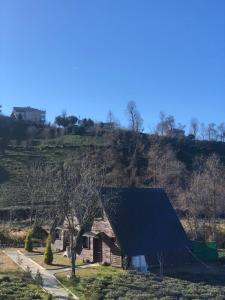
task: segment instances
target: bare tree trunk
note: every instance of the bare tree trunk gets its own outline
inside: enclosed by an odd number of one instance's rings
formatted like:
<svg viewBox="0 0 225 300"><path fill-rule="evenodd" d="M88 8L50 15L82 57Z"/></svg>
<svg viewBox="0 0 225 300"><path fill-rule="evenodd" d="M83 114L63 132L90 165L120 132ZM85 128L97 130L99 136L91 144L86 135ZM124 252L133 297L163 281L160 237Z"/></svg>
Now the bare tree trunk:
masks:
<svg viewBox="0 0 225 300"><path fill-rule="evenodd" d="M76 274L76 254L74 242L74 237L72 233L70 233L70 243L71 259L71 277L74 278L75 278Z"/></svg>
<svg viewBox="0 0 225 300"><path fill-rule="evenodd" d="M76 262L75 264L76 260L76 255L74 247L71 249L71 268L72 266L71 271L71 276L73 279L76 275Z"/></svg>
<svg viewBox="0 0 225 300"><path fill-rule="evenodd" d="M160 278L163 279L164 273L164 262L163 253L161 252L157 254L157 258L159 263L160 271Z"/></svg>

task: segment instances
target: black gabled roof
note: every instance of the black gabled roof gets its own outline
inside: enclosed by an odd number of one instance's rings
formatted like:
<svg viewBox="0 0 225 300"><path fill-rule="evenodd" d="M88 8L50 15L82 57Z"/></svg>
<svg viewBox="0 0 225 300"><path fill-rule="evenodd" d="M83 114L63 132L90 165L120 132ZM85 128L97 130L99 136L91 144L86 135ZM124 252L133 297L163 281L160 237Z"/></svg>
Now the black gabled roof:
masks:
<svg viewBox="0 0 225 300"><path fill-rule="evenodd" d="M166 194L163 189L137 188L103 188L101 191L101 198L104 209L115 234L122 251L124 255L132 256L141 255L156 255L157 253L184 250L189 246L189 242L185 232Z"/></svg>

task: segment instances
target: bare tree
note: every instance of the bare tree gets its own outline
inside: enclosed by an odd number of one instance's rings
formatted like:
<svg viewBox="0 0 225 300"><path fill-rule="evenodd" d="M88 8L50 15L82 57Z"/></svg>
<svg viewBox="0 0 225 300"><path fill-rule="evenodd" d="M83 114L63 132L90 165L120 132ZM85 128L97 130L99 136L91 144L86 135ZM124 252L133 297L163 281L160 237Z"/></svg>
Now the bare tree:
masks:
<svg viewBox="0 0 225 300"><path fill-rule="evenodd" d="M204 123L201 123L200 126L200 131L201 139L204 140L205 140L207 135L206 128Z"/></svg>
<svg viewBox="0 0 225 300"><path fill-rule="evenodd" d="M114 123L115 118L111 110L109 110L107 116L107 122L110 123Z"/></svg>
<svg viewBox="0 0 225 300"><path fill-rule="evenodd" d="M186 127L187 126L179 122L176 127L177 127L177 129L181 130L185 130Z"/></svg>
<svg viewBox="0 0 225 300"><path fill-rule="evenodd" d="M225 124L224 122L220 124L219 124L217 128L218 133L218 137L220 141L224 142L225 140Z"/></svg>
<svg viewBox="0 0 225 300"><path fill-rule="evenodd" d="M166 122L167 128L170 132L171 131L175 128L175 120L174 116L170 115L169 114L166 118Z"/></svg>
<svg viewBox="0 0 225 300"><path fill-rule="evenodd" d="M70 238L71 260L72 270L71 275L75 277L75 269L76 253L80 251L82 235L86 232L89 231L95 218L100 206L99 197L99 188L103 185L104 177L104 170L94 162L87 158L82 160L81 160L78 166L76 166L76 176L74 176L75 168L70 165L66 167L64 171L63 194L66 193L64 198L62 210L65 217L65 220L68 226L68 230Z"/></svg>
<svg viewBox="0 0 225 300"><path fill-rule="evenodd" d="M175 128L175 120L174 116L170 115L166 116L164 112L161 111L160 114L160 120L156 127L156 132L161 135L163 136L168 134L170 132Z"/></svg>
<svg viewBox="0 0 225 300"><path fill-rule="evenodd" d="M75 269L76 253L78 253L81 248L82 235L86 232L90 230L94 218L100 207L99 196L99 188L103 185L104 177L104 168L99 165L89 157L85 157L78 162L70 161L65 162L56 166L47 166L34 169L34 175L38 173L39 178L37 185L33 187L33 191L31 195L33 197L32 204L34 208L38 203L33 203L40 197L52 214L52 219L49 217L48 223L51 219L51 226L59 220L63 220L67 226L71 252L71 262L72 270L71 275L75 277ZM39 183L40 180L42 187Z"/></svg>
<svg viewBox="0 0 225 300"><path fill-rule="evenodd" d="M207 133L207 136L209 141L214 140L218 139L217 138L217 134L216 125L215 123L209 123L206 129Z"/></svg>
<svg viewBox="0 0 225 300"><path fill-rule="evenodd" d="M162 147L158 144L151 145L148 155L148 165L147 178L151 187L160 188L164 188L168 193L173 200L175 200L178 193L180 189L184 187L185 183L185 179L186 170L184 165L176 158L176 154L173 152L171 148L166 147Z"/></svg>
<svg viewBox="0 0 225 300"><path fill-rule="evenodd" d="M111 110L109 110L107 116L107 120L106 118L107 123L109 123L111 127L111 129L118 128L119 126L119 122L114 115Z"/></svg>
<svg viewBox="0 0 225 300"><path fill-rule="evenodd" d="M51 229L55 222L58 217L58 202L57 193L55 193L55 184L56 182L55 177L58 171L58 165L50 164L49 165L42 161L31 164L26 180L25 187L26 193L29 200L30 206L30 226L41 226L46 223Z"/></svg>
<svg viewBox="0 0 225 300"><path fill-rule="evenodd" d="M199 122L196 118L192 118L190 122L190 134L194 135L195 137L196 140L199 130Z"/></svg>
<svg viewBox="0 0 225 300"><path fill-rule="evenodd" d="M223 214L225 210L224 197L224 188L225 174L224 169L220 160L216 155L213 155L205 161L201 161L196 170L191 177L190 186L188 190L185 194L183 199L185 204L184 208L187 212L187 219L192 233L195 239L201 238L205 240L215 240L217 231L217 220L220 214Z"/></svg>
<svg viewBox="0 0 225 300"><path fill-rule="evenodd" d="M165 135L167 130L166 119L165 113L161 111L160 114L160 120L156 127L156 132L160 135L162 136Z"/></svg>
<svg viewBox="0 0 225 300"><path fill-rule="evenodd" d="M134 132L139 132L143 131L143 120L138 110L135 102L133 101L129 101L127 105L127 107L126 112L128 117L129 123L129 128Z"/></svg>

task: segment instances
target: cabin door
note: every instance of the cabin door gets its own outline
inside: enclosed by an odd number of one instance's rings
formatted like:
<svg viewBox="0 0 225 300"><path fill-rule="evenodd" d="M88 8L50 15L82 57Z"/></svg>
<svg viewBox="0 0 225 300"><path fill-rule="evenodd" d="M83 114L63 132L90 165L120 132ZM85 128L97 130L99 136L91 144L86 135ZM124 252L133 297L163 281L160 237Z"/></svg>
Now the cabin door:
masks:
<svg viewBox="0 0 225 300"><path fill-rule="evenodd" d="M102 240L98 238L93 238L93 261L96 262L102 262Z"/></svg>

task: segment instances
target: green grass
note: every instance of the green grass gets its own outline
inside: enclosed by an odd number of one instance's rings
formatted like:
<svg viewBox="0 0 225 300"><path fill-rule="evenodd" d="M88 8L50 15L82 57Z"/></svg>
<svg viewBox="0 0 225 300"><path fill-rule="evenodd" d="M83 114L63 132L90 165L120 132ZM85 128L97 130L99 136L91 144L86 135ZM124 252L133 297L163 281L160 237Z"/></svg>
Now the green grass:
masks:
<svg viewBox="0 0 225 300"><path fill-rule="evenodd" d="M182 274L178 273L174 276L167 275L162 279L153 274L143 274L132 272L125 272L119 269L102 266L83 270L78 270L76 279L73 281L66 279L66 273L58 274L58 279L66 286L83 300L99 300L104 299L117 300L121 299L126 300L136 299L143 300L153 299L170 300L189 300L193 299L197 300L204 299L220 300L225 299L225 289L224 274L219 275L221 280L214 280L214 275L211 276L211 281L207 282L204 282L204 276L200 274L187 273L186 277Z"/></svg>
<svg viewBox="0 0 225 300"><path fill-rule="evenodd" d="M50 270L53 269L53 270L60 269L66 267L66 268L71 267L71 263L69 258L65 257L63 257L63 255L58 254L54 254L54 256L53 261L51 265L48 265L44 263L44 255L39 255L31 257L34 261L46 269ZM81 260L77 260L76 263L77 266L83 265L83 261Z"/></svg>
<svg viewBox="0 0 225 300"><path fill-rule="evenodd" d="M103 137L93 136L89 136L71 135L66 135L62 139L54 138L56 139L47 140L43 140L42 139L41 144L44 145L54 146L62 144L65 146L82 146L97 145L102 146L106 144L106 142L104 138Z"/></svg>
<svg viewBox="0 0 225 300"><path fill-rule="evenodd" d="M60 281L65 286L81 299L86 299L84 295L86 288L84 288L83 283L90 279L91 280L95 278L98 278L98 280L104 280L104 278L113 278L126 273L126 272L119 268L114 268L110 266L96 266L94 267L90 267L83 269L77 269L76 272L76 279L73 281L67 279L67 275L70 275L70 272L64 272L56 274L56 276Z"/></svg>
<svg viewBox="0 0 225 300"><path fill-rule="evenodd" d="M47 299L47 295L32 279L25 277L23 271L7 256L2 252L0 252L0 300L19 300L42 299Z"/></svg>
<svg viewBox="0 0 225 300"><path fill-rule="evenodd" d="M30 281L26 279L26 280L18 273L3 273L5 274L0 274L0 299L3 300L14 300L21 299L19 300L38 299L45 299L47 300L47 294L38 286L31 279Z"/></svg>
<svg viewBox="0 0 225 300"><path fill-rule="evenodd" d="M8 207L24 207L28 204L28 200L26 197L24 189L29 166L35 161L42 160L49 162L57 162L69 159L76 159L91 147L96 146L100 148L106 146L107 142L104 138L100 137L68 135L63 137L62 139L38 140L35 141L35 146L10 146L5 152L5 154L0 154L0 209Z"/></svg>

